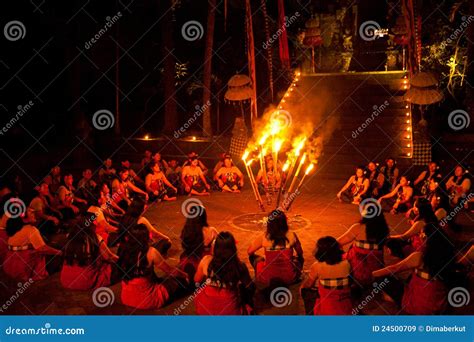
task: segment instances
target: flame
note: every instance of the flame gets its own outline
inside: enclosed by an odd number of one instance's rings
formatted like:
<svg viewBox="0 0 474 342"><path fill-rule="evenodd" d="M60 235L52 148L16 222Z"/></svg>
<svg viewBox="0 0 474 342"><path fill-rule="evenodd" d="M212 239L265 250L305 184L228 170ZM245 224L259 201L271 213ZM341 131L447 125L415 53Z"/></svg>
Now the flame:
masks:
<svg viewBox="0 0 474 342"><path fill-rule="evenodd" d="M306 153L304 154L303 155L300 161L301 166L302 165L304 164L306 160L306 155L307 157Z"/></svg>
<svg viewBox="0 0 474 342"><path fill-rule="evenodd" d="M311 172L314 167L314 164L310 164L306 169L305 174L307 175Z"/></svg>
<svg viewBox="0 0 474 342"><path fill-rule="evenodd" d="M282 168L282 172L286 172L288 169L290 165L290 161L288 159L283 166Z"/></svg>
<svg viewBox="0 0 474 342"><path fill-rule="evenodd" d="M253 164L254 159L250 159L247 163L246 161L246 166L251 166L252 162Z"/></svg>
<svg viewBox="0 0 474 342"><path fill-rule="evenodd" d="M278 152L281 148L283 144L283 140L279 139L276 139L274 142L273 147L273 151Z"/></svg>
<svg viewBox="0 0 474 342"><path fill-rule="evenodd" d="M244 163L249 155L249 151L247 150L246 149L243 156L242 157L242 161L243 159Z"/></svg>
<svg viewBox="0 0 474 342"><path fill-rule="evenodd" d="M267 139L268 139L268 135L266 132L261 138L259 141L259 145L264 145Z"/></svg>

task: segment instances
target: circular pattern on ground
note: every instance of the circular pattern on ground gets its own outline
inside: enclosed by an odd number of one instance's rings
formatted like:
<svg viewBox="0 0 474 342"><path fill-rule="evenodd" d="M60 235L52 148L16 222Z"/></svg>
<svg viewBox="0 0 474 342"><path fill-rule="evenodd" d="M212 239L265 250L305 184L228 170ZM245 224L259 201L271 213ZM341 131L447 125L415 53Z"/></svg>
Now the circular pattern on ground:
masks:
<svg viewBox="0 0 474 342"><path fill-rule="evenodd" d="M265 231L268 214L266 213L253 213L249 214L245 214L237 216L230 220L229 219L229 224L233 226L234 228L245 231ZM304 229L310 226L311 222L307 219L300 215L294 215L288 214L287 217L289 226L292 231L296 231Z"/></svg>

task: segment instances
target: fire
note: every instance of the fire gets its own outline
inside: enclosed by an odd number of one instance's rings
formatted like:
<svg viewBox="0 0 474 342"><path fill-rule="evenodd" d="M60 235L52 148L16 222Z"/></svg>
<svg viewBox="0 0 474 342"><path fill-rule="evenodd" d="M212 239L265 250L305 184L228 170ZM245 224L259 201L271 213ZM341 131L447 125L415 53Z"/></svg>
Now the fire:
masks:
<svg viewBox="0 0 474 342"><path fill-rule="evenodd" d="M314 166L314 164L309 164L311 165L308 165L307 169L306 167L305 175L307 175L313 170Z"/></svg>
<svg viewBox="0 0 474 342"><path fill-rule="evenodd" d="M246 149L242 157L242 161L243 159L244 163L249 155L249 151L247 150Z"/></svg>
<svg viewBox="0 0 474 342"><path fill-rule="evenodd" d="M290 161L288 159L283 166L282 169L283 172L285 172L289 169L290 165Z"/></svg>

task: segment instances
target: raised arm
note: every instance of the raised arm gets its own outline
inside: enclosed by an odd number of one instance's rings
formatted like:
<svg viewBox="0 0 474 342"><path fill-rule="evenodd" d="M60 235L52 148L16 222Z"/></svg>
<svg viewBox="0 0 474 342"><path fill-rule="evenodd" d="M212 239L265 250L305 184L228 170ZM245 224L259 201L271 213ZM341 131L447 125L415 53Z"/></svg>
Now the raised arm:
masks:
<svg viewBox="0 0 474 342"><path fill-rule="evenodd" d="M342 246L349 244L357 238L360 228L360 223L355 223L344 233L338 238L337 239L338 243Z"/></svg>
<svg viewBox="0 0 474 342"><path fill-rule="evenodd" d="M422 253L418 252L414 252L404 259L397 263L381 269L376 271L372 272L373 278L378 278L386 276L390 276L397 273L407 270L416 268L420 266L422 262Z"/></svg>

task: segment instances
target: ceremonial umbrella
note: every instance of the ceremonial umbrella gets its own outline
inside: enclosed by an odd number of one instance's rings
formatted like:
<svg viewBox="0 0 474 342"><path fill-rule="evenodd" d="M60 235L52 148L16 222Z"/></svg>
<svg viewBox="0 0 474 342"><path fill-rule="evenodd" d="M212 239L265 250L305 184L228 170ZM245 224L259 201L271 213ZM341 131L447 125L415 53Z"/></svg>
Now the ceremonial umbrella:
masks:
<svg viewBox="0 0 474 342"><path fill-rule="evenodd" d="M426 126L427 122L424 118L424 107L422 106L433 104L439 102L444 98L443 94L437 87L438 82L436 78L432 73L426 72L419 72L412 77L410 81L410 89L405 93L404 98L405 101L410 103L420 105L421 119L419 123L420 126Z"/></svg>

